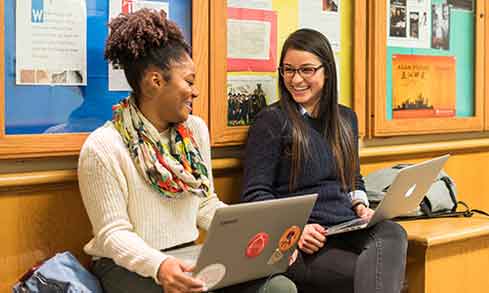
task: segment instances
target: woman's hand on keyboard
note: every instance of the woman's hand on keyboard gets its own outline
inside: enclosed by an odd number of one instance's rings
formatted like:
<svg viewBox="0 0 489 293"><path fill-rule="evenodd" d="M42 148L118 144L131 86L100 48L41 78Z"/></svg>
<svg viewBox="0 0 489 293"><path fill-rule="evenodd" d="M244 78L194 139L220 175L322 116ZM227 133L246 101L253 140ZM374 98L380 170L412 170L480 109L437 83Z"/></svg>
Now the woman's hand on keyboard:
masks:
<svg viewBox="0 0 489 293"><path fill-rule="evenodd" d="M363 204L357 204L355 208L355 212L357 215L359 217L368 221L370 220L374 213L374 211Z"/></svg>

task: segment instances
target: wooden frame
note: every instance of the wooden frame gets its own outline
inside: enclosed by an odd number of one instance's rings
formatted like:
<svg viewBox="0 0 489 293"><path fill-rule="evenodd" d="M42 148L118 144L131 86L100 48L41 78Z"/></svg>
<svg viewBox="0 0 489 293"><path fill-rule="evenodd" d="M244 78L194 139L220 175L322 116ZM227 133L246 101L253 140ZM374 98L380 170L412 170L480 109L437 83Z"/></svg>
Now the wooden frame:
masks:
<svg viewBox="0 0 489 293"><path fill-rule="evenodd" d="M213 118L210 120L212 143L213 146L225 146L242 144L246 138L248 126L227 126L227 105L226 100L227 69L226 65L227 45L226 34L227 36L227 21L226 12L227 6L225 0L217 0L212 2L211 6L210 19L211 32L210 41L211 52L210 77L211 82L210 87L210 112ZM357 0L352 2L354 12L353 29L354 46L353 53L353 72L352 77L354 81L352 84L353 98L352 104L354 109L357 113L359 122L359 132L362 137L365 133L365 116L366 110L365 106L366 84L366 43L366 14L367 0Z"/></svg>
<svg viewBox="0 0 489 293"><path fill-rule="evenodd" d="M474 103L475 111L475 116L471 117L457 118L429 118L429 120L420 118L414 118L407 121L405 119L387 120L385 115L386 101L386 56L387 48L386 13L387 9L385 0L378 1L369 1L369 39L368 43L370 50L368 54L369 78L369 96L370 96L368 113L370 117L369 126L370 136L387 136L421 134L478 131L483 130L484 118L484 57L484 32L485 30L484 21L485 1L476 1L474 15L475 13L475 60L474 65L475 76L474 93L475 99Z"/></svg>
<svg viewBox="0 0 489 293"><path fill-rule="evenodd" d="M31 135L5 135L5 63L5 39L4 16L5 10L4 0L0 0L0 36L0 136L0 159L11 158L44 157L74 155L78 154L83 143L88 135L87 133L65 134L53 134L45 135L41 134ZM201 116L207 123L208 119L208 78L209 8L209 0L192 0L192 33L193 57L196 67L197 76L196 83L201 93L200 98L194 101L194 114Z"/></svg>
<svg viewBox="0 0 489 293"><path fill-rule="evenodd" d="M193 114L194 114L202 118L208 125L209 121L209 40L209 0L192 0L192 44L193 48L192 53L192 58L196 67L196 85L200 92L200 96L193 101Z"/></svg>
<svg viewBox="0 0 489 293"><path fill-rule="evenodd" d="M485 111L484 120L484 130L489 130L489 101L484 100L484 107ZM485 48L489 49L489 36L486 35L489 34L489 22L488 17L485 17ZM485 54L484 66L485 74L485 83L486 85L488 81L487 78L489 75L489 55ZM485 97L489 97L489 86L485 86ZM486 5L484 14L485 16L488 12L489 6L487 6Z"/></svg>
<svg viewBox="0 0 489 293"><path fill-rule="evenodd" d="M226 122L227 120L227 104L226 102L227 90L226 86L227 82L227 66L226 62L227 50L227 0L214 0L211 5L210 12L210 31L212 32L210 36L210 49L212 53L210 57L210 80L212 81L210 85L210 111L212 118L210 121L211 141L213 146L238 144L245 141L247 126L240 126L228 127Z"/></svg>
<svg viewBox="0 0 489 293"><path fill-rule="evenodd" d="M367 54L366 46L367 28L367 0L356 0L354 6L354 12L353 33L354 37L353 44L353 102L353 110L356 112L358 120L358 125L359 137L365 136L366 132L366 102L367 74L366 58Z"/></svg>

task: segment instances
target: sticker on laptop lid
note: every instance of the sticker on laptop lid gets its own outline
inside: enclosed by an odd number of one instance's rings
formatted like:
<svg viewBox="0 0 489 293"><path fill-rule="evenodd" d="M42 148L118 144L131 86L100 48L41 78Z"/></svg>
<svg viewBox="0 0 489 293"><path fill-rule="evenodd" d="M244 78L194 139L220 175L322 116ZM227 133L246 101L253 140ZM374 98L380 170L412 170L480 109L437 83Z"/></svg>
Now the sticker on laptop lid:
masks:
<svg viewBox="0 0 489 293"><path fill-rule="evenodd" d="M285 231L280 238L278 245L278 249L283 253L287 251L293 247L294 245L299 239L301 232L301 230L298 226L294 225L285 230Z"/></svg>
<svg viewBox="0 0 489 293"><path fill-rule="evenodd" d="M268 265L272 265L278 262L283 258L284 254L277 248L273 253L267 262Z"/></svg>
<svg viewBox="0 0 489 293"><path fill-rule="evenodd" d="M245 255L249 258L253 258L259 256L263 251L268 243L269 239L269 235L268 234L264 232L260 232L252 237L248 243L247 247L246 248Z"/></svg>
<svg viewBox="0 0 489 293"><path fill-rule="evenodd" d="M205 285L207 289L210 289L217 285L224 277L226 273L226 269L224 265L219 263L215 263L207 266L202 269L198 274L197 272L196 278L199 279L204 282Z"/></svg>

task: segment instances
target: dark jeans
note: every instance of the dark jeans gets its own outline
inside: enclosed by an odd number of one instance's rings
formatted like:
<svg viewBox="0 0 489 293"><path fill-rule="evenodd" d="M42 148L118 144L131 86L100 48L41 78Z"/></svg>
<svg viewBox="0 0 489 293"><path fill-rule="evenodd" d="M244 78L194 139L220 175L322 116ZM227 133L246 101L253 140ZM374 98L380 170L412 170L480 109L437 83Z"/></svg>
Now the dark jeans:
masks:
<svg viewBox="0 0 489 293"><path fill-rule="evenodd" d="M401 291L405 272L407 245L407 236L405 230L397 223L390 221L384 221L371 228L332 236L327 239L324 247L314 254L299 253L298 259L289 269L286 275L295 282L300 292L331 292L394 293Z"/></svg>
<svg viewBox="0 0 489 293"><path fill-rule="evenodd" d="M92 268L92 272L97 276L101 283L105 293L131 293L135 292L150 293L163 293L163 289L151 278L143 277L122 267L115 264L113 260L105 258L94 261ZM270 278L266 278L247 282L217 290L211 292L222 293L232 292L253 293L297 293L296 287L292 281L282 275L277 275Z"/></svg>

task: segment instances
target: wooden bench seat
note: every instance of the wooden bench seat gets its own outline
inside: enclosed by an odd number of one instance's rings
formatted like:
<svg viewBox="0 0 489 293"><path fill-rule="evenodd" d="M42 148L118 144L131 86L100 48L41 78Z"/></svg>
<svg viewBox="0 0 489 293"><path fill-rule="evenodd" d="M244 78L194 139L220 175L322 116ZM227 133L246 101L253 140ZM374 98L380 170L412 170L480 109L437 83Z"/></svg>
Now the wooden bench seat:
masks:
<svg viewBox="0 0 489 293"><path fill-rule="evenodd" d="M409 245L408 249L407 270L408 293L419 293L424 292L431 293L444 292L442 293L459 292L470 293L489 292L489 280L488 276L489 264L489 218L481 216L475 216L471 218L445 218L409 221L401 221L400 223L406 230L408 234Z"/></svg>

